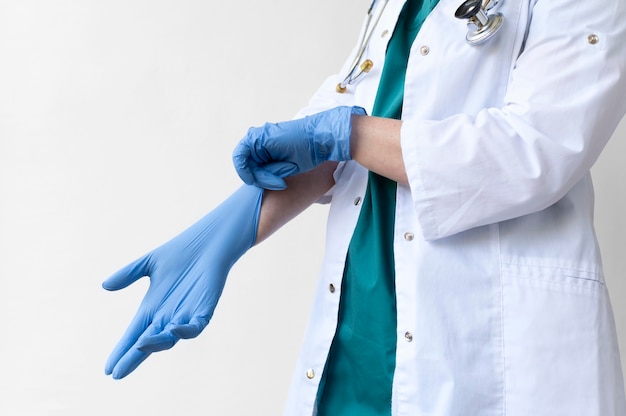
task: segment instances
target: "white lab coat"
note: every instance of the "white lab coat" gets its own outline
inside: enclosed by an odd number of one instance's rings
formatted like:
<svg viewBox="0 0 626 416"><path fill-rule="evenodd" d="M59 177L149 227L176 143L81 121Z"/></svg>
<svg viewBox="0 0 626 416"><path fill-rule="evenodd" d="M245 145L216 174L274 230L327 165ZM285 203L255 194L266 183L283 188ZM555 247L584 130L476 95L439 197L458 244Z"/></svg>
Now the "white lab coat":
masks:
<svg viewBox="0 0 626 416"><path fill-rule="evenodd" d="M624 391L615 327L593 226L593 191L589 171L626 110L626 2L622 0L503 0L496 10L504 14L505 23L495 38L478 47L465 43L466 23L453 17L460 0L441 0L420 31L412 47L407 74L401 135L403 156L411 186L398 186L394 244L396 265L397 313L397 351L392 400L392 415L479 416L603 416L626 415ZM329 216L326 252L312 313L285 410L287 416L313 415L316 392L336 326L342 275L347 248L356 223L367 182L367 170L352 161L338 167ZM324 83L302 115L338 105L361 105L371 112L389 39L404 1L390 0L366 53L375 62L371 73L344 94L334 92L340 76L333 76Z"/></svg>

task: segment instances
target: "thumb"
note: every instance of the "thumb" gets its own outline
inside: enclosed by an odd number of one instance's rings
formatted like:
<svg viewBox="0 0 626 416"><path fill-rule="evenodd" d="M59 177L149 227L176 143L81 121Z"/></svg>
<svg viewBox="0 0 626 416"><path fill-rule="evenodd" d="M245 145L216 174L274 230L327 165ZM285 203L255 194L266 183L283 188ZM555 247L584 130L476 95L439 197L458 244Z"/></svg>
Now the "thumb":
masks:
<svg viewBox="0 0 626 416"><path fill-rule="evenodd" d="M133 283L142 277L150 274L149 269L151 254L147 254L129 264L112 275L101 284L104 289L112 291L122 289Z"/></svg>

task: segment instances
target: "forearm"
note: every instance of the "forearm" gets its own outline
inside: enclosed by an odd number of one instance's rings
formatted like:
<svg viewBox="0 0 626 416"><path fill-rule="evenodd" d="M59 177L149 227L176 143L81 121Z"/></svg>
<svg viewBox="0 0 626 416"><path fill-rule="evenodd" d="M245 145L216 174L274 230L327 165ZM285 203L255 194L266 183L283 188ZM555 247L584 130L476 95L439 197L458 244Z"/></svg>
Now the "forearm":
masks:
<svg viewBox="0 0 626 416"><path fill-rule="evenodd" d="M401 121L393 119L356 115L352 117L351 146L351 153L353 160L372 171L403 184L408 184L400 143L400 133ZM276 191L266 190L264 193L259 220L256 243L261 242L324 195L334 184L333 173L337 166L337 162L327 162L312 170L295 176L284 178L288 186L285 190Z"/></svg>
<svg viewBox="0 0 626 416"><path fill-rule="evenodd" d="M394 119L353 115L352 120L352 127L350 139L350 149L352 159L373 172L402 184L409 184L403 160L400 138L400 128L403 122Z"/></svg>
<svg viewBox="0 0 626 416"><path fill-rule="evenodd" d="M310 171L293 177L285 178L288 188L280 191L265 190L262 203L258 226L256 244L261 242L324 195L334 184L333 173L337 166L336 162L327 162Z"/></svg>

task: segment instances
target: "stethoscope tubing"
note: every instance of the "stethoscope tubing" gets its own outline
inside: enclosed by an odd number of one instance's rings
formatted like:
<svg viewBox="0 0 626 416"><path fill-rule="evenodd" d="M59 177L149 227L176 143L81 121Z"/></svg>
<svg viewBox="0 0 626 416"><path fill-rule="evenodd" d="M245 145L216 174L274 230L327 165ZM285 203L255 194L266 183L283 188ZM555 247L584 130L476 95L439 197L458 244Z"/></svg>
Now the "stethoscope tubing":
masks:
<svg viewBox="0 0 626 416"><path fill-rule="evenodd" d="M337 91L344 92L348 85L354 82L359 78L370 70L373 65L372 60L366 60L361 64L364 55L371 38L389 0L385 0L380 9L372 25L373 14L373 10L377 0L374 0L368 10L367 19L363 33L361 37L355 58L350 68L351 68L344 80L337 85Z"/></svg>
<svg viewBox="0 0 626 416"><path fill-rule="evenodd" d="M464 19L468 19L468 25L476 27L474 30L470 29L467 34L466 41L471 45L475 46L484 43L494 35L500 28L503 20L502 13L487 14L487 12L499 4L502 0L465 0L457 10L455 17ZM374 20L374 11L376 4L379 0L373 0L368 10L364 29L360 39L356 54L349 71L345 77L336 87L336 91L340 93L344 93L349 85L357 82L362 76L370 71L374 64L370 59L363 60L365 53L375 29L378 24L389 1L385 0L383 4L378 7L378 13Z"/></svg>

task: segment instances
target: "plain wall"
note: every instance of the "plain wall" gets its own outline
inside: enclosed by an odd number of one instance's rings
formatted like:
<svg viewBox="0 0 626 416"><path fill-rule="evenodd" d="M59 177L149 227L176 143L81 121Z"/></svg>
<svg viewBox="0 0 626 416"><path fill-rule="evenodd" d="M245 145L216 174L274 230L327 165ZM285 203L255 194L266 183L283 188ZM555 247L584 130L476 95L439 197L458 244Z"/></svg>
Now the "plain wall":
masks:
<svg viewBox="0 0 626 416"><path fill-rule="evenodd" d="M0 0L0 345L0 415L164 415L168 414L273 415L281 413L310 306L323 248L326 206L315 206L241 260L233 270L213 320L200 337L153 356L125 380L115 381L103 375L104 361L132 318L147 286L146 279L116 294L102 290L100 284L109 274L178 233L223 200L240 182L231 165L231 150L249 126L288 119L303 106L325 76L337 70L352 47L369 2L352 0L233 2L142 0ZM626 267L624 165L626 125L622 124L594 170L597 193L597 227L621 342L626 351L626 283L622 274Z"/></svg>

